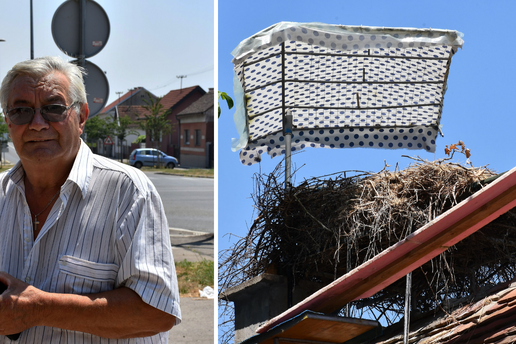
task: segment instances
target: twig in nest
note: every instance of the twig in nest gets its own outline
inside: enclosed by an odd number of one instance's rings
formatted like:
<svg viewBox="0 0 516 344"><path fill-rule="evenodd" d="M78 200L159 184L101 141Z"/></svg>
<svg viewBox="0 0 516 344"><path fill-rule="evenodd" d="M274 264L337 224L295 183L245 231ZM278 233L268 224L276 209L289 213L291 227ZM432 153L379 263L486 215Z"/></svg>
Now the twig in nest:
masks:
<svg viewBox="0 0 516 344"><path fill-rule="evenodd" d="M315 221L323 228L329 232L333 234L333 233L334 232L329 229L321 222L311 214L308 211L304 206L302 202L298 199L298 198L295 194L293 195L303 209L306 213L308 215Z"/></svg>

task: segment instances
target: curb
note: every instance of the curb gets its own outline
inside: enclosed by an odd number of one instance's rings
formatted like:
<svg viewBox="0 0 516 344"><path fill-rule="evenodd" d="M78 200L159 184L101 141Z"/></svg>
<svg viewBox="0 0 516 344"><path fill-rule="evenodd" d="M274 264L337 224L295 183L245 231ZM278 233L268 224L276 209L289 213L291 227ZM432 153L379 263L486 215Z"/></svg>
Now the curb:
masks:
<svg viewBox="0 0 516 344"><path fill-rule="evenodd" d="M214 177L208 176L199 176L184 174L174 174L163 172L154 172L157 174L173 176L184 177L199 178L214 179Z"/></svg>
<svg viewBox="0 0 516 344"><path fill-rule="evenodd" d="M170 238L172 245L180 245L208 240L214 238L214 233L201 232L183 229L173 228L169 228Z"/></svg>

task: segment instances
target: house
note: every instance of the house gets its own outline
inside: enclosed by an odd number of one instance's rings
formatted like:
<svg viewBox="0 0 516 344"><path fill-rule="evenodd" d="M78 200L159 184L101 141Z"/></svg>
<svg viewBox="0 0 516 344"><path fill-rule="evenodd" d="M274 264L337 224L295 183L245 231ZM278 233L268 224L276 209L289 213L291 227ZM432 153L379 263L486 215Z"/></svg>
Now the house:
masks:
<svg viewBox="0 0 516 344"><path fill-rule="evenodd" d="M129 116L133 121L137 119L141 113L145 111L142 106L145 106L151 99L156 101L157 97L149 91L143 87L134 87L104 108L101 112L95 115L102 119L105 119L110 117L115 120L120 117ZM114 158L120 158L120 154L126 159L134 147L133 143L139 135L145 135L145 133L138 124L132 124L129 129L134 132L137 132L138 134L129 135L123 143L120 143L116 137L110 137L114 144L110 145L105 145L104 142L98 142L96 148L98 154Z"/></svg>
<svg viewBox="0 0 516 344"><path fill-rule="evenodd" d="M203 96L206 92L199 86L193 86L181 89L172 90L162 97L160 104L162 104L164 110L170 110L169 114L167 117L171 124L171 130L161 137L161 141L159 143L150 141L150 136L147 134L146 147L156 147L168 155L178 158L180 164L183 164L180 148L181 144L179 122L177 115Z"/></svg>
<svg viewBox="0 0 516 344"><path fill-rule="evenodd" d="M128 126L128 130L132 132L131 135L127 136L125 145L123 146L127 149L124 153L124 158L127 158L130 153L135 149L141 147L141 143L135 143L136 139L140 136L145 136L145 131L141 127L139 122L144 116L144 115L149 113L149 110L145 109L143 105L123 105L117 107L119 117L129 117L133 123Z"/></svg>
<svg viewBox="0 0 516 344"><path fill-rule="evenodd" d="M214 165L214 89L210 88L208 92L177 115L181 142L180 147L181 165L184 166L204 168L212 168Z"/></svg>
<svg viewBox="0 0 516 344"><path fill-rule="evenodd" d="M105 107L98 115L108 115L110 114L114 116L115 107L122 106L147 105L151 98L156 101L157 97L149 91L143 87L135 87L130 89L123 95Z"/></svg>

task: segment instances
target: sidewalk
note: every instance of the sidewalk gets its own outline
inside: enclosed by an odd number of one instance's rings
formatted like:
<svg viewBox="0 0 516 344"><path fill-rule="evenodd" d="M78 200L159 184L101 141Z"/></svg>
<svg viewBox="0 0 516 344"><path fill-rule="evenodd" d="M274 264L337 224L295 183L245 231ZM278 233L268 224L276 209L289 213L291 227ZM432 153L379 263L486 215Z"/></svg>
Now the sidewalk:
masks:
<svg viewBox="0 0 516 344"><path fill-rule="evenodd" d="M200 344L215 343L214 332L214 325L215 303L215 299L181 297L182 323L169 332L169 344ZM170 233L172 248L175 262L184 260L191 261L214 260L214 234L171 228Z"/></svg>
<svg viewBox="0 0 516 344"><path fill-rule="evenodd" d="M214 261L214 233L209 233L173 228L169 229L174 259L177 262L185 260L194 262L201 261L204 259Z"/></svg>

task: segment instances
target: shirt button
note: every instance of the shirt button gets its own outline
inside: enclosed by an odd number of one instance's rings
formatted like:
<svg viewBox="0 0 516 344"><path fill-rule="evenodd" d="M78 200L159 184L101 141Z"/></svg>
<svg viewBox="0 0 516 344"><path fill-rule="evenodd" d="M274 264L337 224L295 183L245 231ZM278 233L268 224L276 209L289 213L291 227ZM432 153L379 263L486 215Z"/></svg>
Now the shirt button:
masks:
<svg viewBox="0 0 516 344"><path fill-rule="evenodd" d="M25 279L26 284L27 283L30 283L31 279L28 275Z"/></svg>

